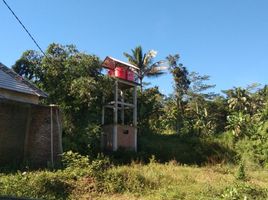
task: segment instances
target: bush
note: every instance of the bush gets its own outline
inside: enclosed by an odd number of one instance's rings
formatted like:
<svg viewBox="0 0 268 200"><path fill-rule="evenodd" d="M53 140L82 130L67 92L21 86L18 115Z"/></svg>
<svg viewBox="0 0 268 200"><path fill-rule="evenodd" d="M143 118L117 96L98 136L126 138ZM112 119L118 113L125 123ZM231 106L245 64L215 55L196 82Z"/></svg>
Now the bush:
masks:
<svg viewBox="0 0 268 200"><path fill-rule="evenodd" d="M62 154L62 163L65 168L85 168L89 167L89 158L87 156L83 156L78 153L73 152L71 151L67 151Z"/></svg>
<svg viewBox="0 0 268 200"><path fill-rule="evenodd" d="M232 162L235 154L231 149L212 138L202 138L186 136L172 135L167 135L149 134L147 135L143 135L139 137L138 145L138 150L141 150L138 153L138 158L145 162L149 162L149 158L153 155L155 155L156 160L162 162L167 162L171 160L175 160L179 163L186 164L194 164L200 165L208 163L208 162L213 164L217 163L228 162Z"/></svg>
<svg viewBox="0 0 268 200"><path fill-rule="evenodd" d="M259 187L246 184L242 183L237 183L233 186L229 187L226 188L221 196L223 199L232 200L237 200L254 199L267 199L268 197L268 191Z"/></svg>
<svg viewBox="0 0 268 200"><path fill-rule="evenodd" d="M266 132L265 128L259 132L257 132L250 138L245 138L240 140L235 143L235 150L239 156L241 160L246 162L249 164L253 165L266 166L268 162L268 136Z"/></svg>
<svg viewBox="0 0 268 200"><path fill-rule="evenodd" d="M241 162L238 169L236 178L239 180L245 180L246 176L245 168L243 163Z"/></svg>
<svg viewBox="0 0 268 200"><path fill-rule="evenodd" d="M125 168L121 169L117 168L112 168L114 169L108 170L105 174L103 184L103 190L109 193L122 193L127 192L141 194L145 192L147 190L156 189L158 186L158 184L148 179L143 175L141 171L137 170L133 170L132 168L129 169Z"/></svg>
<svg viewBox="0 0 268 200"><path fill-rule="evenodd" d="M23 172L24 173L18 172L13 175L5 176L1 176L0 183L0 195L5 196L9 196L22 197L42 199L57 200L66 199L71 191L71 186L68 182L66 177L61 171L53 172L44 171L42 172L29 173Z"/></svg>
<svg viewBox="0 0 268 200"><path fill-rule="evenodd" d="M90 170L91 170L93 176L98 176L103 173L109 168L113 165L112 164L109 158L103 155L104 154L99 154L95 160L93 160L90 166Z"/></svg>

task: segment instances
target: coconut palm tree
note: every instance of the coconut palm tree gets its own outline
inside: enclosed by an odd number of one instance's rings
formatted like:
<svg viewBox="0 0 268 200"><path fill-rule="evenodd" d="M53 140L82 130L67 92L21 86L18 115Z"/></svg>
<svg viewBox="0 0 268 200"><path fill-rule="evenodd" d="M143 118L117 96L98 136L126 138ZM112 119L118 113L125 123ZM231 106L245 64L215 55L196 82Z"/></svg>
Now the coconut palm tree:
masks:
<svg viewBox="0 0 268 200"><path fill-rule="evenodd" d="M141 92L143 88L143 81L144 77L155 77L164 74L166 69L168 69L168 67L166 66L164 66L165 61L161 61L153 62L153 60L155 57L157 53L157 52L153 50L149 50L147 53L143 53L142 47L141 46L137 46L137 47L131 50L131 54L127 53L124 52L124 56L127 58L129 63L140 69L136 71L136 73L137 75L141 85Z"/></svg>

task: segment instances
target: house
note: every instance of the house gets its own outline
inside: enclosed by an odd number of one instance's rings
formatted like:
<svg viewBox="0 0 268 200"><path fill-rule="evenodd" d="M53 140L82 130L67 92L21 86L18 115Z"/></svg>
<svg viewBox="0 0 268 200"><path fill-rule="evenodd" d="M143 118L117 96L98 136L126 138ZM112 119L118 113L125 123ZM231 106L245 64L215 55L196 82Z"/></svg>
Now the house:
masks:
<svg viewBox="0 0 268 200"><path fill-rule="evenodd" d="M26 80L12 70L0 63L0 168L4 166L20 166L23 164L36 167L40 167L49 165L52 166L58 161L62 152L62 125L60 112L58 107L54 105L47 106L39 104L40 99L48 97L48 95Z"/></svg>
<svg viewBox="0 0 268 200"><path fill-rule="evenodd" d="M26 80L24 79L12 70L7 67L1 63L0 64L0 98L3 98L22 102L27 103L38 104L40 98L46 98L48 95Z"/></svg>

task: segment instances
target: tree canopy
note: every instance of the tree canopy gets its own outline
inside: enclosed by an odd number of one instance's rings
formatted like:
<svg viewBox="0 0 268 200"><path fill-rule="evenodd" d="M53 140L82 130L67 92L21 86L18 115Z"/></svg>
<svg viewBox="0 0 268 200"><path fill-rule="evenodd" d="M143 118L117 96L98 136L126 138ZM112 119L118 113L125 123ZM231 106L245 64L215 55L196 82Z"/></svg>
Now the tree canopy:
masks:
<svg viewBox="0 0 268 200"><path fill-rule="evenodd" d="M229 137L234 148L240 158L249 158L262 165L268 162L268 154L265 149L268 143L267 129L268 125L268 86L261 87L254 85L246 88L236 87L226 90L221 95L211 92L215 85L207 83L210 77L206 75L201 75L197 72L190 72L187 67L180 63L178 54L167 56L166 60L154 62L156 52L151 50L144 54L142 47L139 46L131 50L131 54L124 53L130 63L141 69L137 74L142 86L144 77L157 76L169 72L173 79L173 92L168 96L161 93L157 87L142 89L138 93L138 122L140 134L170 134L182 137L212 138ZM44 100L44 104L54 103L59 105L63 114L64 149L77 151L83 154L97 154L99 150L101 128L100 124L101 116L102 97L111 95L113 80L102 73L101 61L99 57L81 52L73 45L63 45L54 43L48 46L45 56L34 50L26 50L16 62L13 67L16 72L36 84L42 89L49 94L49 98Z"/></svg>

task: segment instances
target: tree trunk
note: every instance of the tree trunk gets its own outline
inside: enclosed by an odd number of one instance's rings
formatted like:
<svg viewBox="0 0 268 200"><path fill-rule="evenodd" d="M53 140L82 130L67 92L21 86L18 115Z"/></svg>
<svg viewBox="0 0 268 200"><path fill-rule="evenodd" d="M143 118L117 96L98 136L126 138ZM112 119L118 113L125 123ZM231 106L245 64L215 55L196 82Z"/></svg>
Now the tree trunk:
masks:
<svg viewBox="0 0 268 200"><path fill-rule="evenodd" d="M141 94L143 93L143 78L140 78L140 82Z"/></svg>

